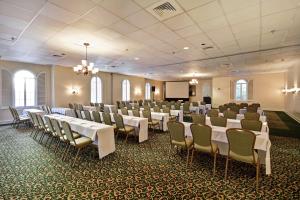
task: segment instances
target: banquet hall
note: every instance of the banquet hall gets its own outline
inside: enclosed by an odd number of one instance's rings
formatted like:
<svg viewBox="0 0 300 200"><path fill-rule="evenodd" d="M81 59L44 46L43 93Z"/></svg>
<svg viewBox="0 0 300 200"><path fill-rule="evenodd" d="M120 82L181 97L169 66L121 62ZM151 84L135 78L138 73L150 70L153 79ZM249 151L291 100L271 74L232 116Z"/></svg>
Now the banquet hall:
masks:
<svg viewBox="0 0 300 200"><path fill-rule="evenodd" d="M300 0L88 0L0 0L0 200L14 199L300 199Z"/></svg>

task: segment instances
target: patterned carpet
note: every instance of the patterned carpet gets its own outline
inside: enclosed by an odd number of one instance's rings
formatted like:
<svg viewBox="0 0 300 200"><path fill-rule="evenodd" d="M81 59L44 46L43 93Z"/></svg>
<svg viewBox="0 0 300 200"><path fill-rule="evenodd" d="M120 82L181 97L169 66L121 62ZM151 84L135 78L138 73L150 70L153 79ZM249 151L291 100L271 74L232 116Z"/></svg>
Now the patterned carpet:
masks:
<svg viewBox="0 0 300 200"><path fill-rule="evenodd" d="M215 177L212 176L212 158L208 155L198 153L193 165L188 168L185 167L186 153L177 154L173 152L173 156L169 157L169 136L165 133L158 133L150 140L152 145L152 151L147 143L138 145L132 137L126 145L118 139L117 151L102 161L96 158L92 158L89 153L81 154L82 162L77 166L71 167L70 160L61 161L58 154L54 154L53 148L49 150L29 136L30 130L16 130L4 125L0 129L0 199L134 199L300 199L300 139L271 136L272 146L271 152L272 162L272 176L265 176L263 167L261 171L261 178L259 191L255 192L255 167L233 161L229 169L229 178L227 182L224 181L225 158L220 155L217 159L217 171Z"/></svg>

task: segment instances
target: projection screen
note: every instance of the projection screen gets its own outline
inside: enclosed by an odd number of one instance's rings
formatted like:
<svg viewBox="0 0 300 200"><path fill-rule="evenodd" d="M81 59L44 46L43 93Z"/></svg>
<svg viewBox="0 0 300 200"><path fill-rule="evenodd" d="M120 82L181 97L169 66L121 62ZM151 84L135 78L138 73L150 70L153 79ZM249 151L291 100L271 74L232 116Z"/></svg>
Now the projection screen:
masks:
<svg viewBox="0 0 300 200"><path fill-rule="evenodd" d="M189 98L189 83L187 82L166 82L166 98Z"/></svg>

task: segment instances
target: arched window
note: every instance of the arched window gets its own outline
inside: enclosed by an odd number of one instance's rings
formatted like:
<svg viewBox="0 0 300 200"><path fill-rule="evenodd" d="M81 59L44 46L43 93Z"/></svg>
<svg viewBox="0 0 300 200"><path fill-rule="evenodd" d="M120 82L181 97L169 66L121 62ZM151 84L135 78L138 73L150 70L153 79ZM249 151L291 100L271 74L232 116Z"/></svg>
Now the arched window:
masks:
<svg viewBox="0 0 300 200"><path fill-rule="evenodd" d="M23 70L16 72L14 76L14 85L15 101L15 105L16 107L21 106L34 106L35 104L35 97L36 99L35 90L35 76L31 72Z"/></svg>
<svg viewBox="0 0 300 200"><path fill-rule="evenodd" d="M91 80L91 102L94 103L101 103L102 101L102 82L100 78L98 77L93 77Z"/></svg>
<svg viewBox="0 0 300 200"><path fill-rule="evenodd" d="M241 79L241 80L236 81L235 99L237 100L241 100L241 101L249 99L248 98L248 82L245 80Z"/></svg>
<svg viewBox="0 0 300 200"><path fill-rule="evenodd" d="M146 100L150 100L151 98L151 87L150 83L146 83L145 86L145 98Z"/></svg>
<svg viewBox="0 0 300 200"><path fill-rule="evenodd" d="M125 101L129 101L130 99L130 84L129 80L123 80L122 83L122 100Z"/></svg>

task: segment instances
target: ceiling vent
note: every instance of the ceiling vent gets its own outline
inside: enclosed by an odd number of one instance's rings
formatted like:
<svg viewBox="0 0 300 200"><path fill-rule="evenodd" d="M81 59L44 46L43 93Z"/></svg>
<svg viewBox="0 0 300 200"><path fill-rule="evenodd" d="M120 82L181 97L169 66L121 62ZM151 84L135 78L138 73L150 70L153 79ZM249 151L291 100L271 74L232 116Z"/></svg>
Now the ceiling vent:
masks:
<svg viewBox="0 0 300 200"><path fill-rule="evenodd" d="M181 13L183 13L183 11L179 5L173 0L162 0L148 7L147 10L159 20L161 21L172 17Z"/></svg>

